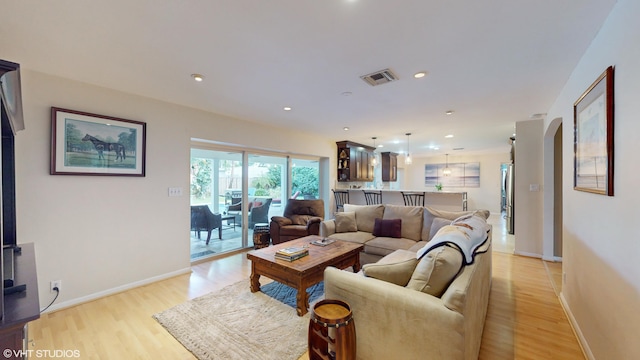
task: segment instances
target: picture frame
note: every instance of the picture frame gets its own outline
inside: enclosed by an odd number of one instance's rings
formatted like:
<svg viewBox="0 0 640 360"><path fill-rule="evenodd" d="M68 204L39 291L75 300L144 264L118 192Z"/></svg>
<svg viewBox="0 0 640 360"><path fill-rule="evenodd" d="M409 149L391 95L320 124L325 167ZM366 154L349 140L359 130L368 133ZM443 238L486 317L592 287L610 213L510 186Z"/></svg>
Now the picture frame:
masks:
<svg viewBox="0 0 640 360"><path fill-rule="evenodd" d="M610 196L614 195L614 102L614 68L610 65L578 99L574 104L574 190Z"/></svg>
<svg viewBox="0 0 640 360"><path fill-rule="evenodd" d="M430 188L437 188L440 186L447 188L457 187L470 188L480 187L480 162L472 162L468 163L449 163L425 164L425 187ZM447 176L442 171L448 166L451 171L451 174Z"/></svg>
<svg viewBox="0 0 640 360"><path fill-rule="evenodd" d="M145 176L146 152L146 123L137 121L55 107L51 107L51 152L50 175L85 175L108 176Z"/></svg>

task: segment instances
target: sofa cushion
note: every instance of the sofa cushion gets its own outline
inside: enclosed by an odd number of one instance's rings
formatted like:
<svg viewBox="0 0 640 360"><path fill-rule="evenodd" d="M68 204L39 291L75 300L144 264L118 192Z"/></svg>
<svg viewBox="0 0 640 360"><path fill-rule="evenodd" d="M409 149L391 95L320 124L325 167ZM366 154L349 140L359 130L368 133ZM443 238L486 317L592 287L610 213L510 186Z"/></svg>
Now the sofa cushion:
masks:
<svg viewBox="0 0 640 360"><path fill-rule="evenodd" d="M315 216L305 215L290 215L290 217L289 217L294 225L304 225L306 226L310 219L315 218Z"/></svg>
<svg viewBox="0 0 640 360"><path fill-rule="evenodd" d="M411 251L414 253L414 256L416 252L424 247L428 242L426 241L419 241L417 242L409 248L406 250Z"/></svg>
<svg viewBox="0 0 640 360"><path fill-rule="evenodd" d="M357 226L356 221L355 212L339 212L335 214L336 232L342 233L343 232L353 232L357 231Z"/></svg>
<svg viewBox="0 0 640 360"><path fill-rule="evenodd" d="M376 262L379 264L391 264L401 262L407 260L411 258L416 258L415 251L406 250L402 249L398 249L387 255L383 257Z"/></svg>
<svg viewBox="0 0 640 360"><path fill-rule="evenodd" d="M402 219L402 237L418 241L421 240L421 235L423 219L423 207L409 206L401 206L386 204L384 210L384 214L383 219Z"/></svg>
<svg viewBox="0 0 640 360"><path fill-rule="evenodd" d="M441 228L448 225L451 225L452 221L452 220L444 218L439 217L435 217L432 222L430 231L429 235L429 239L432 239Z"/></svg>
<svg viewBox="0 0 640 360"><path fill-rule="evenodd" d="M296 236L303 237L308 235L308 231L306 226L304 225L288 225L286 226L281 226L279 230L280 235L283 236Z"/></svg>
<svg viewBox="0 0 640 360"><path fill-rule="evenodd" d="M368 232L356 231L358 232L335 233L328 236L329 238L363 244L375 238L372 233Z"/></svg>
<svg viewBox="0 0 640 360"><path fill-rule="evenodd" d="M343 210L346 212L355 212L356 216L357 230L372 233L373 231L374 223L376 218L383 218L383 214L385 209L384 205L362 205L344 204Z"/></svg>
<svg viewBox="0 0 640 360"><path fill-rule="evenodd" d="M402 234L402 219L389 219L385 220L377 218L375 221L374 226L373 235L377 237L385 237L400 238Z"/></svg>
<svg viewBox="0 0 640 360"><path fill-rule="evenodd" d="M419 261L406 287L415 290L424 292L437 297L442 295L461 269L463 262L463 258L461 252L456 249L446 246L441 246L430 251Z"/></svg>
<svg viewBox="0 0 640 360"><path fill-rule="evenodd" d="M324 203L322 199L288 199L283 213L283 217L289 217L289 218L293 215L307 215L311 217L317 217L324 218Z"/></svg>
<svg viewBox="0 0 640 360"><path fill-rule="evenodd" d="M489 215L489 210L462 211L458 211L454 212L450 211L439 210L429 207L425 207L423 213L423 223L421 236L421 240L425 241L429 241L432 237L437 231L433 232L432 233L431 228L435 218L447 219L451 221L455 220L462 216L472 214L482 217L486 220Z"/></svg>
<svg viewBox="0 0 640 360"><path fill-rule="evenodd" d="M395 284L403 287L407 285L419 261L414 257L399 262L391 263L376 263L363 265L363 272L365 276L374 278Z"/></svg>
<svg viewBox="0 0 640 360"><path fill-rule="evenodd" d="M410 248L417 243L413 240L404 238L379 237L375 237L370 240L366 242L364 248L364 252L374 255L385 256L399 249L405 250Z"/></svg>

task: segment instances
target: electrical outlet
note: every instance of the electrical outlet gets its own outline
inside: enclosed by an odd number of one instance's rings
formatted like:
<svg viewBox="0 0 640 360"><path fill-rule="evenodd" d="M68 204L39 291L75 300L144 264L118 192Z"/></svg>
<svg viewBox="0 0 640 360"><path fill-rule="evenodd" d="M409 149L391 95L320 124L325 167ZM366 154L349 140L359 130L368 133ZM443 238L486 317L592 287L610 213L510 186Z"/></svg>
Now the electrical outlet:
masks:
<svg viewBox="0 0 640 360"><path fill-rule="evenodd" d="M61 280L54 280L50 282L50 292L55 292L54 288L58 287L58 291L61 291Z"/></svg>

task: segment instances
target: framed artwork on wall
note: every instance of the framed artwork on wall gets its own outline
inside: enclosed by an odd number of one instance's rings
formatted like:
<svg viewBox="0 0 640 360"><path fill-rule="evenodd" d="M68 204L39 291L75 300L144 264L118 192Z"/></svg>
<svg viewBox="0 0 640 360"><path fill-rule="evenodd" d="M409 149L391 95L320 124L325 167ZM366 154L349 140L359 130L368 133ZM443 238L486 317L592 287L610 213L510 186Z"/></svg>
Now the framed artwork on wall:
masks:
<svg viewBox="0 0 640 360"><path fill-rule="evenodd" d="M438 164L425 164L425 187L429 188L434 187L439 188L446 187L480 187L480 162L473 162L471 163L458 163ZM445 175L443 171L447 165L451 172L449 175Z"/></svg>
<svg viewBox="0 0 640 360"><path fill-rule="evenodd" d="M146 123L142 122L83 112L59 108L51 107L51 151L50 174L55 175L95 175L118 176L145 176L146 128Z"/></svg>
<svg viewBox="0 0 640 360"><path fill-rule="evenodd" d="M613 132L614 128L614 69L610 65L580 97L574 104L574 190L613 196L614 144Z"/></svg>

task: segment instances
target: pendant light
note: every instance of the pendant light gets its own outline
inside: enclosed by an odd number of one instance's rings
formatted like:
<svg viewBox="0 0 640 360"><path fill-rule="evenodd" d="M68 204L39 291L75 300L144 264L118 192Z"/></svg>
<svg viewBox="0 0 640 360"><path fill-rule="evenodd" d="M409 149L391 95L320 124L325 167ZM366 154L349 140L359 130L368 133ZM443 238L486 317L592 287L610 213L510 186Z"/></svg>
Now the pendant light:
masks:
<svg viewBox="0 0 640 360"><path fill-rule="evenodd" d="M376 167L378 163L377 159L376 146L376 141L377 137L372 137L373 141L373 145L374 149L373 152L373 156L371 160L371 166Z"/></svg>
<svg viewBox="0 0 640 360"><path fill-rule="evenodd" d="M443 174L443 176L450 176L452 172L450 168L448 166L448 154L446 154L446 165L442 172Z"/></svg>
<svg viewBox="0 0 640 360"><path fill-rule="evenodd" d="M407 154L405 158L405 164L409 165L412 164L412 160L410 154L410 147L409 138L411 134L412 133L407 133L405 134L407 137Z"/></svg>

